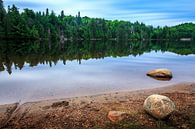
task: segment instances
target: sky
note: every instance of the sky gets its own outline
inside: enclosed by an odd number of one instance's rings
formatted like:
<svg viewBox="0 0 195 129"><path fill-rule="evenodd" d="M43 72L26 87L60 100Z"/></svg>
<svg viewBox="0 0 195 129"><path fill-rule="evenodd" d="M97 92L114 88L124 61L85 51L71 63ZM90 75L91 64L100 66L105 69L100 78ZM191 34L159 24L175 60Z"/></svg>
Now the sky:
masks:
<svg viewBox="0 0 195 129"><path fill-rule="evenodd" d="M195 22L195 0L4 0L5 7L6 6L14 4L21 10L25 8L29 8L38 11L43 11L47 8L54 11L56 14L60 14L61 10L65 10L64 11L66 15L71 15L76 16L79 10L82 16L94 17L103 18L110 20L122 20L134 22L137 21L142 22L148 25L158 26L171 26L179 24L186 22Z"/></svg>

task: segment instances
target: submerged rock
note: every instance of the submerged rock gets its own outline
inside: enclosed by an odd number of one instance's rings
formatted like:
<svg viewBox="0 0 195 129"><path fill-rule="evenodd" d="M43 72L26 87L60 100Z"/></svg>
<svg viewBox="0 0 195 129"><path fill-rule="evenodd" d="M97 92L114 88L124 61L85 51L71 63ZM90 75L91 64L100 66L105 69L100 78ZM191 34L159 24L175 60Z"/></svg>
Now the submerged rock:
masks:
<svg viewBox="0 0 195 129"><path fill-rule="evenodd" d="M56 102L51 105L52 108L62 107L66 107L69 106L69 102L67 101L59 101L61 102Z"/></svg>
<svg viewBox="0 0 195 129"><path fill-rule="evenodd" d="M119 111L109 111L108 116L109 119L113 122L117 122L123 120L127 114L127 113Z"/></svg>
<svg viewBox="0 0 195 129"><path fill-rule="evenodd" d="M157 70L152 70L147 73L147 77L148 76L152 77L158 80L170 80L173 76L171 71L167 69L155 69Z"/></svg>
<svg viewBox="0 0 195 129"><path fill-rule="evenodd" d="M175 109L175 105L168 97L161 95L160 95L155 94L150 96L145 100L144 105L145 106L143 106L146 112L147 112L154 117L158 119L162 119L166 117L172 113Z"/></svg>

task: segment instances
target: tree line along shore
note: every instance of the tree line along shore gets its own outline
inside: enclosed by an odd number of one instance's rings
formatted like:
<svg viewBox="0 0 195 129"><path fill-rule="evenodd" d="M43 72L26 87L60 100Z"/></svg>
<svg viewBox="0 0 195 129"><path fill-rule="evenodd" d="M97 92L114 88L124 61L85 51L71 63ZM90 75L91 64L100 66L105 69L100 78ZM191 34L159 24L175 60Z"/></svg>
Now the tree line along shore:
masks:
<svg viewBox="0 0 195 129"><path fill-rule="evenodd" d="M0 0L0 39L17 39L15 38L24 39L41 39L64 40L109 40L130 40L128 39L135 40L150 40L154 39L159 40L179 40L186 41L195 39L195 24L191 23L186 23L170 27L166 26L162 27L158 26L159 27L154 27L150 25L145 25L144 23L136 22L133 23L129 21L113 20L106 20L102 18L90 18L86 16L82 17L81 16L80 12L75 16L68 15L70 16L65 15L66 12L62 11L59 15L56 15L54 11L51 11L47 8L46 11L42 12L41 11L37 12L27 8L22 11L20 11L15 5L9 6L5 8L2 0Z"/></svg>

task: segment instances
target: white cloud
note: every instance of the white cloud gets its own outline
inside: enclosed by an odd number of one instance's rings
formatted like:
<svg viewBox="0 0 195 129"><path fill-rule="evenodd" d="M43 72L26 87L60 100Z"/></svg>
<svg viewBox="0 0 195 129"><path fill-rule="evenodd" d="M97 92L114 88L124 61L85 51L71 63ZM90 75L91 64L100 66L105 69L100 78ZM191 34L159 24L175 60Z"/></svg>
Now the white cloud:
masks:
<svg viewBox="0 0 195 129"><path fill-rule="evenodd" d="M192 1L194 0L165 0L161 1L157 0L122 0L124 1L118 0L82 0L46 0L48 1L42 0L6 0L6 5L9 4L15 4L21 8L32 8L37 11L44 11L47 7L51 10L54 10L58 15L62 9L65 13L67 15L71 15L75 16L80 10L82 16L97 17L108 19L113 19L133 21L139 21L157 26L158 25L174 25L178 23L189 21L195 21L195 8L194 10L195 2Z"/></svg>

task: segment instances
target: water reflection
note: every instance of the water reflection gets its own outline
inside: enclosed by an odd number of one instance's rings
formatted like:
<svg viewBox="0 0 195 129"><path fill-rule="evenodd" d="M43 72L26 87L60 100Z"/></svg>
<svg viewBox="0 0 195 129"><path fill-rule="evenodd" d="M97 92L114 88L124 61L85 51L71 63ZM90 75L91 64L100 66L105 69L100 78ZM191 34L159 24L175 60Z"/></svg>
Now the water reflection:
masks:
<svg viewBox="0 0 195 129"><path fill-rule="evenodd" d="M18 42L0 42L0 63L1 67L0 78L0 104L7 103L17 102L21 100L23 102L57 98L72 97L99 94L111 92L155 88L162 86L170 85L183 82L193 82L195 74L195 55L189 55L194 53L194 43L163 43L151 42L145 43L133 42L66 42L62 44L51 42ZM146 72L158 68L168 68L173 72L174 76L170 81L159 81L146 76ZM186 55L188 56L180 56L182 55Z"/></svg>
<svg viewBox="0 0 195 129"><path fill-rule="evenodd" d="M25 63L29 63L29 67L37 66L39 64L48 65L51 67L57 64L61 60L65 66L67 61L77 60L78 63L81 64L83 59L87 60L90 59L98 59L106 57L119 57L131 55L136 56L141 55L146 52L156 51L160 51L164 52L167 51L183 55L195 54L195 43L191 42L174 42L176 43L170 42L106 42L102 41L94 42L87 41L83 42L65 42L63 43L47 41L41 42L39 41L33 42L5 41L1 41L0 46L0 71L6 71L10 74L12 73L12 69L20 69L20 70L24 67Z"/></svg>

